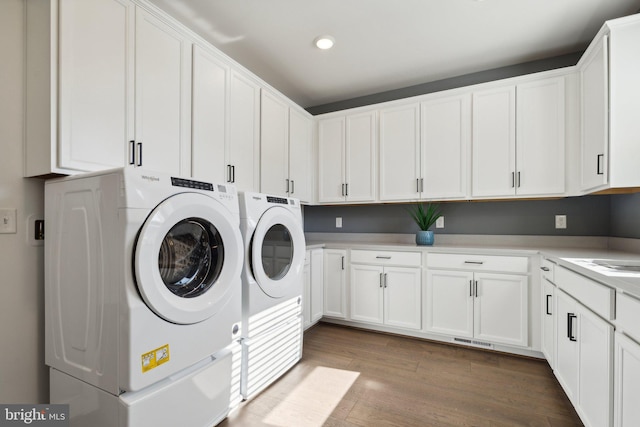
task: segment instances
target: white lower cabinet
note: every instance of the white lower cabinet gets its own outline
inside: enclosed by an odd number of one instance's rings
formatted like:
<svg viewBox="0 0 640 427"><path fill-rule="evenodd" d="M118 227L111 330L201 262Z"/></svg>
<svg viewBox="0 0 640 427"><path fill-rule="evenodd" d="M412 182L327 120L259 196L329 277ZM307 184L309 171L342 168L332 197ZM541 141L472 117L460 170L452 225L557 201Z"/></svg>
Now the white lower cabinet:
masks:
<svg viewBox="0 0 640 427"><path fill-rule="evenodd" d="M623 334L615 333L615 389L614 394L615 398L614 425L617 427L625 427L640 426L640 344Z"/></svg>
<svg viewBox="0 0 640 427"><path fill-rule="evenodd" d="M324 249L324 265L323 269L324 273L324 306L323 311L325 316L336 318L345 319L347 315L346 273L347 250Z"/></svg>
<svg viewBox="0 0 640 427"><path fill-rule="evenodd" d="M555 368L555 285L544 278L542 280L542 330L541 349L551 368Z"/></svg>
<svg viewBox="0 0 640 427"><path fill-rule="evenodd" d="M421 269L417 267L392 267L388 266L351 264L351 274L350 278L351 288L351 319L361 321L411 329L420 329L421 325L420 301L421 289Z"/></svg>
<svg viewBox="0 0 640 427"><path fill-rule="evenodd" d="M303 302L303 320L305 329L317 323L323 315L324 297L323 291L324 287L323 278L324 274L323 269L323 249L312 249L305 252L304 277Z"/></svg>
<svg viewBox="0 0 640 427"><path fill-rule="evenodd" d="M473 338L494 343L528 347L528 276L461 271L450 271L428 270L427 275L426 331L460 337Z"/></svg>
<svg viewBox="0 0 640 427"><path fill-rule="evenodd" d="M595 314L562 290L562 284L558 283L561 289L556 292L557 310L556 348L557 354L555 374L585 425L591 427L610 426L612 422L613 372L613 326Z"/></svg>

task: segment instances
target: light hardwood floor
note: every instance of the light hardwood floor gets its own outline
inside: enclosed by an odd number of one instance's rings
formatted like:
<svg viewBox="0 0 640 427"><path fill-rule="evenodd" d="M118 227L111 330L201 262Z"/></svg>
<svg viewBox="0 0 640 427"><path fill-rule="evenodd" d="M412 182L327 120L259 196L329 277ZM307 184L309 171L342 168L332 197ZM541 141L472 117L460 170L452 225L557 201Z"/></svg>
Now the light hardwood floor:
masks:
<svg viewBox="0 0 640 427"><path fill-rule="evenodd" d="M292 426L299 427L332 426L540 426L552 427L583 426L545 361L385 334L321 323L305 332L303 359L283 377L254 398L244 403L219 425L226 427L253 426Z"/></svg>

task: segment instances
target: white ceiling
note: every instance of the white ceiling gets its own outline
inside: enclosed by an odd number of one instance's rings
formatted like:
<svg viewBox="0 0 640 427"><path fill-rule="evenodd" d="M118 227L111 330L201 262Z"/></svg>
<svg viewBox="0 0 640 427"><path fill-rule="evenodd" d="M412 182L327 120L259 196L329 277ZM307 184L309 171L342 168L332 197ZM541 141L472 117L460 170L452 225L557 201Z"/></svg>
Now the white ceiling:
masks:
<svg viewBox="0 0 640 427"><path fill-rule="evenodd" d="M302 0L150 0L301 106L310 107L357 97L583 50L606 20L635 13L640 9L640 0ZM334 49L322 51L314 47L313 40L324 33L336 38Z"/></svg>

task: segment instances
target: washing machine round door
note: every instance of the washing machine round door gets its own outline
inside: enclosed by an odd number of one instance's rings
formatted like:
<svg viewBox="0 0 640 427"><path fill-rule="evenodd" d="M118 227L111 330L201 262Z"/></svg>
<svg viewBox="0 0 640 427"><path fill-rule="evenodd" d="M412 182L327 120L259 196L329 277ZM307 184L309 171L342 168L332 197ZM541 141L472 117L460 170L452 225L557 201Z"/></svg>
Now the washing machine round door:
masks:
<svg viewBox="0 0 640 427"><path fill-rule="evenodd" d="M180 324L193 324L213 316L229 299L237 286L242 266L242 240L238 226L238 220L219 201L200 193L180 193L165 200L152 211L140 231L135 247L134 266L138 289L145 302L154 313L168 321Z"/></svg>
<svg viewBox="0 0 640 427"><path fill-rule="evenodd" d="M251 268L256 282L267 295L276 298L284 296L288 291L297 287L302 288L302 275L306 246L301 221L291 211L281 207L272 207L263 213L256 226L251 243Z"/></svg>

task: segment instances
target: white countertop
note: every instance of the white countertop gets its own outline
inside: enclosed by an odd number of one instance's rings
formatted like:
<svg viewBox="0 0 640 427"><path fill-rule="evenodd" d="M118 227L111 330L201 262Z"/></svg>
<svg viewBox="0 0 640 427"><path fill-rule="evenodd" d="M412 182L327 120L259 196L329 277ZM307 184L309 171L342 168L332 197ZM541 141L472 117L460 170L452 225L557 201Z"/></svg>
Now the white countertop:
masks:
<svg viewBox="0 0 640 427"><path fill-rule="evenodd" d="M435 246L418 246L414 243L408 243L407 239L384 236L378 241L370 235L353 237L348 239L332 239L330 234L327 240L316 239L319 235L307 240L307 248L354 249L362 249L404 251L424 251L434 253L466 253L496 255L517 255L530 256L540 254L559 265L626 294L640 299L640 272L633 273L611 270L600 266L590 265L588 261L595 259L628 260L640 261L640 253L607 248L612 245L603 238L582 238L565 239L525 236L472 236L468 240L461 237L447 239L443 236L437 236ZM444 242L438 244L438 237ZM571 246L562 246L563 242ZM634 249L637 242L633 242Z"/></svg>

